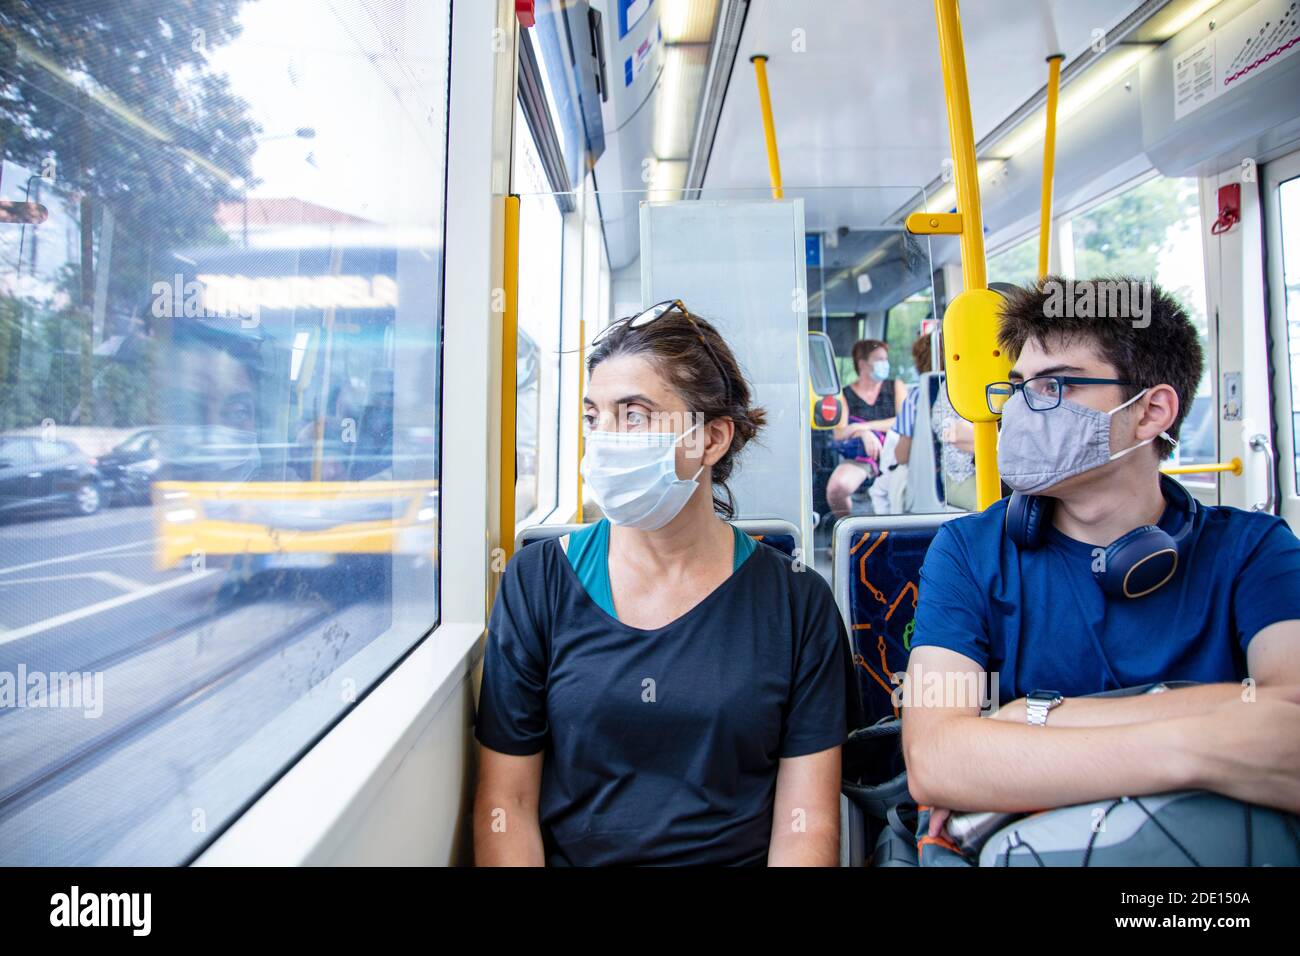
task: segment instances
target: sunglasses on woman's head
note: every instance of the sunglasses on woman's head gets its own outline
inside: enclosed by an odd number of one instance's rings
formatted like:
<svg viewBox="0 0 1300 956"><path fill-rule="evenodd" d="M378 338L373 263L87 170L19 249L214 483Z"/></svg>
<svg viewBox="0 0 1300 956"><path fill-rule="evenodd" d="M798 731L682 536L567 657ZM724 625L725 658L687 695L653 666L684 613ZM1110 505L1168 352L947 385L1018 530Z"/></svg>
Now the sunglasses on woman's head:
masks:
<svg viewBox="0 0 1300 956"><path fill-rule="evenodd" d="M590 344L593 349L608 333L619 327L636 328L644 328L665 315L678 310L690 323L719 371L729 405L731 398L730 380L720 359L695 319L680 299L669 299L656 304L631 317L616 322L597 333Z"/></svg>
<svg viewBox="0 0 1300 956"><path fill-rule="evenodd" d="M590 347L594 348L601 340L613 331L621 327L634 328L641 328L675 310L690 318L689 313L680 299L672 299L658 303L632 316L615 321L597 334L590 343Z"/></svg>

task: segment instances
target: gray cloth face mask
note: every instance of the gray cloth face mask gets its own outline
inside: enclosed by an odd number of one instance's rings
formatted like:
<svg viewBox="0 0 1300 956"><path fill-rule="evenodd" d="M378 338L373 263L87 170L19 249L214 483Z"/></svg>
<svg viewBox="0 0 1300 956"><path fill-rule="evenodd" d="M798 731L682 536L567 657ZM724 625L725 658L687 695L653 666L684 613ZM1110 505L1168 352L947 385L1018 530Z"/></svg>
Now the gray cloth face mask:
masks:
<svg viewBox="0 0 1300 956"><path fill-rule="evenodd" d="M998 464L1002 480L1015 491L1027 494L1039 494L1066 479L1099 467L1155 440L1151 438L1115 453L1110 453L1110 428L1113 415L1136 401L1150 389L1143 390L1107 413L1062 398L1057 408L1038 412L1027 405L1023 393L1019 391L1008 400L1002 411L1002 424L998 438ZM1177 444L1165 431L1158 436Z"/></svg>

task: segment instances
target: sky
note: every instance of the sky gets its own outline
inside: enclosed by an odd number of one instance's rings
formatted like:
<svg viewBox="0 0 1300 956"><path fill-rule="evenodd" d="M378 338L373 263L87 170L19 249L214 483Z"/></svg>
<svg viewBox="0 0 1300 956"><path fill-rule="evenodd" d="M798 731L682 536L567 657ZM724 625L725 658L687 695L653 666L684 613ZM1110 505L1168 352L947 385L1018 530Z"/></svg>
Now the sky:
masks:
<svg viewBox="0 0 1300 956"><path fill-rule="evenodd" d="M252 197L295 197L388 225L423 225L440 217L446 93L447 1L439 0L247 0L238 18L244 30L234 42L211 51L212 66L228 75L235 93L246 99L263 130L253 166L258 183L249 193ZM301 127L315 130L314 139L299 138L291 134Z"/></svg>

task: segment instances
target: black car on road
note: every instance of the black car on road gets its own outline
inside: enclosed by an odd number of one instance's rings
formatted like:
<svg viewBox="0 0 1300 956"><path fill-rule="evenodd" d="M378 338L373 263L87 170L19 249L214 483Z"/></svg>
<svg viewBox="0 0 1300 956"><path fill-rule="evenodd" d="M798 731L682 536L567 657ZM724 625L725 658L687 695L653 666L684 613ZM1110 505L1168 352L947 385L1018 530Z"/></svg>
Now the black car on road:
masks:
<svg viewBox="0 0 1300 956"><path fill-rule="evenodd" d="M99 458L98 466L106 482L111 488L113 497L123 504L146 504L150 502L151 485L161 465L160 456L162 445L160 429L145 429L136 432Z"/></svg>
<svg viewBox="0 0 1300 956"><path fill-rule="evenodd" d="M75 515L91 515L99 510L107 496L107 488L94 460L69 441L29 436L0 435L0 514L6 515L29 510L60 509Z"/></svg>

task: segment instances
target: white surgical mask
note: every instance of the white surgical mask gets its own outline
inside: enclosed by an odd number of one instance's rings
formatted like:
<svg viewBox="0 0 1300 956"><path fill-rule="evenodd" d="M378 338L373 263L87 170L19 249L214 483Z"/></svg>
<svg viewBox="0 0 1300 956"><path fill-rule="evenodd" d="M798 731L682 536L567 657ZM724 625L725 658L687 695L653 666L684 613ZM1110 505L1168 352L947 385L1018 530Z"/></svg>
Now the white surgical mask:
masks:
<svg viewBox="0 0 1300 956"><path fill-rule="evenodd" d="M698 424L680 435L672 432L640 432L594 431L586 436L581 471L585 482L600 509L613 524L650 531L662 528L678 515L698 486L697 478L704 468L703 464L691 479L678 479L675 464L677 442L700 426Z"/></svg>
<svg viewBox="0 0 1300 956"><path fill-rule="evenodd" d="M1013 490L1027 494L1038 494L1066 479L1101 466L1156 440L1151 438L1114 453L1110 453L1110 428L1113 415L1136 401L1150 389L1143 389L1137 395L1106 413L1062 398L1058 407L1045 411L1036 411L1030 408L1019 391L1008 400L1002 412L1002 424L997 443L999 469L1002 480ZM1160 437L1177 444L1167 433L1162 432Z"/></svg>
<svg viewBox="0 0 1300 956"><path fill-rule="evenodd" d="M873 362L871 367L872 375L877 381L885 381L888 377L890 373L890 363L888 359L882 359Z"/></svg>

